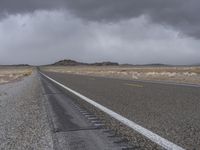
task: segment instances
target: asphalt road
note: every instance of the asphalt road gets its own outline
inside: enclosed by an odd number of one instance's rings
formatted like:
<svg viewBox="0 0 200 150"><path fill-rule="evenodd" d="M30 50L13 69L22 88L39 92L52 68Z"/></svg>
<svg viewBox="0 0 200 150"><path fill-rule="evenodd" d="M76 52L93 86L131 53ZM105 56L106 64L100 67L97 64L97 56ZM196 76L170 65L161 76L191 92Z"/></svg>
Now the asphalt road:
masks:
<svg viewBox="0 0 200 150"><path fill-rule="evenodd" d="M122 142L118 143L115 142L123 140L122 137L108 137L113 135L112 131L105 129L103 122L95 115L90 113L83 109L79 106L68 96L61 90L46 78L42 77L41 80L43 84L44 90L44 95L46 95L46 105L48 113L49 123L50 121L53 131L52 135L53 137L53 144L55 150L90 150L119 150L133 148L133 146L129 146L131 145L126 142Z"/></svg>
<svg viewBox="0 0 200 150"><path fill-rule="evenodd" d="M69 74L48 72L43 72L50 77L72 89L92 99L106 107L114 111L161 136L184 148L189 149L200 149L200 88L196 87L171 84L153 83L148 82L114 79L99 77L76 75Z"/></svg>

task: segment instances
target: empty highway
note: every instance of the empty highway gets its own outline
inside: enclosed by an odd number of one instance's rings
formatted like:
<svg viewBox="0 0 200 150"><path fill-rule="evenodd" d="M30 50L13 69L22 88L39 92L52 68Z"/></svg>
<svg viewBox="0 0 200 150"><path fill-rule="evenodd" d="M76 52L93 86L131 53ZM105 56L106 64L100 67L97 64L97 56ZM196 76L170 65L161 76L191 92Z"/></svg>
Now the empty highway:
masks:
<svg viewBox="0 0 200 150"><path fill-rule="evenodd" d="M109 137L115 133L111 130L104 129L104 123L95 115L90 113L83 109L73 102L73 100L62 91L53 84L43 77L41 79L45 97L46 95L46 106L50 123L52 127L53 133L52 132L54 149L57 150L95 150L93 149L100 150L120 150L124 149L125 150L131 148L127 142L116 143L123 139L120 137Z"/></svg>
<svg viewBox="0 0 200 150"><path fill-rule="evenodd" d="M186 149L200 149L200 108L200 88L193 86L171 84L157 83L125 80L97 77L78 75L66 74L62 73L44 72L47 75L53 79L82 94L94 100L100 104L110 109L131 120L155 133L168 140Z"/></svg>

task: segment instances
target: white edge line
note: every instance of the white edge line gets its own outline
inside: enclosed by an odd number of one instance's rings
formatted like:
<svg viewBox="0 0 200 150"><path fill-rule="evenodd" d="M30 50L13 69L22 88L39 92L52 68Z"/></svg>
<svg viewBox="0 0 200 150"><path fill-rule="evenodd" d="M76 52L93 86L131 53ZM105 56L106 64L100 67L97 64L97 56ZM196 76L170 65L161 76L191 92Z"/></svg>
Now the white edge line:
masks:
<svg viewBox="0 0 200 150"><path fill-rule="evenodd" d="M171 142L166 139L165 139L149 130L139 125L115 112L99 104L91 99L90 99L83 95L69 88L53 79L49 77L41 72L40 72L41 74L50 80L55 83L72 93L80 98L85 101L91 104L102 111L119 121L129 127L136 131L142 135L149 139L153 142L164 148L168 150L183 150L185 149Z"/></svg>

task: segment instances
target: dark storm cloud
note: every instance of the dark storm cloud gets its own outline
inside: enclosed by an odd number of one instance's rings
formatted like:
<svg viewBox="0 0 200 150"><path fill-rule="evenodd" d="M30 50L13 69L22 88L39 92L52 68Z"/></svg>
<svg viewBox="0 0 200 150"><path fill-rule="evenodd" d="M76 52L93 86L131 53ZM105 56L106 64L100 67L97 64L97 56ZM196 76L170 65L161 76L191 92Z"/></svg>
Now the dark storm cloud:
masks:
<svg viewBox="0 0 200 150"><path fill-rule="evenodd" d="M14 1L8 0L4 0L0 2L0 9L1 13L17 13L28 12L40 9L66 9L70 10L74 14L81 18L88 20L95 21L117 21L121 20L128 19L142 15L148 15L152 21L172 26L184 33L188 35L193 36L200 39L200 17L199 13L200 7L200 0L55 0L20 0Z"/></svg>
<svg viewBox="0 0 200 150"><path fill-rule="evenodd" d="M85 62L108 61L114 61L122 63L142 64L153 63L182 64L192 64L199 63L200 57L200 41L200 21L198 13L200 1L194 0L14 0L2 0L0 4L0 64L30 63L31 64L47 64L62 59L69 58Z"/></svg>
<svg viewBox="0 0 200 150"><path fill-rule="evenodd" d="M200 47L199 40L188 37L179 37L178 32L172 29L168 29L161 25L152 23L144 16L139 17L114 23L98 22L86 22L79 18L66 12L60 11L37 11L33 13L27 14L9 15L7 18L0 21L0 64L9 64L26 63L39 65L42 64L48 64L61 59L65 59L69 58L85 62L108 61L113 61L123 63L141 64L154 63L179 64L193 64L199 62L200 58L200 54L199 47Z"/></svg>
<svg viewBox="0 0 200 150"><path fill-rule="evenodd" d="M9 0L1 0L0 3L0 12L3 13L21 13L34 11L40 9L48 9L55 8L57 7L56 3L53 4L52 2L54 1L50 0L43 0L45 1L41 0L15 0L17 1Z"/></svg>
<svg viewBox="0 0 200 150"><path fill-rule="evenodd" d="M184 33L195 37L200 38L200 17L199 13L200 7L200 0L95 0L80 0L76 1L72 0L67 0L67 7L76 14L81 17L91 20L109 20L107 21L113 20L126 19L139 16L143 14L147 15L155 22L173 26L174 27L180 30Z"/></svg>

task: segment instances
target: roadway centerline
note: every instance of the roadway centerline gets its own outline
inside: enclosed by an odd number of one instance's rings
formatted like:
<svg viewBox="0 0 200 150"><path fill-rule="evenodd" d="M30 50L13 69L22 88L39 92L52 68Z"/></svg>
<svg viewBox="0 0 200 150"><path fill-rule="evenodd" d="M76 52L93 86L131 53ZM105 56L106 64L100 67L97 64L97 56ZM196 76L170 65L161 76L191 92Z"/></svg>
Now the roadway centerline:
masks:
<svg viewBox="0 0 200 150"><path fill-rule="evenodd" d="M141 88L145 87L143 85L131 83L125 83L124 85L135 87Z"/></svg>
<svg viewBox="0 0 200 150"><path fill-rule="evenodd" d="M62 87L68 91L94 106L107 114L119 121L125 125L131 128L152 141L162 147L169 150L184 150L183 148L169 141L147 129L126 118L115 112L101 105L93 100L92 100L81 94L71 89L55 80L44 74L40 72L41 74L53 82Z"/></svg>

